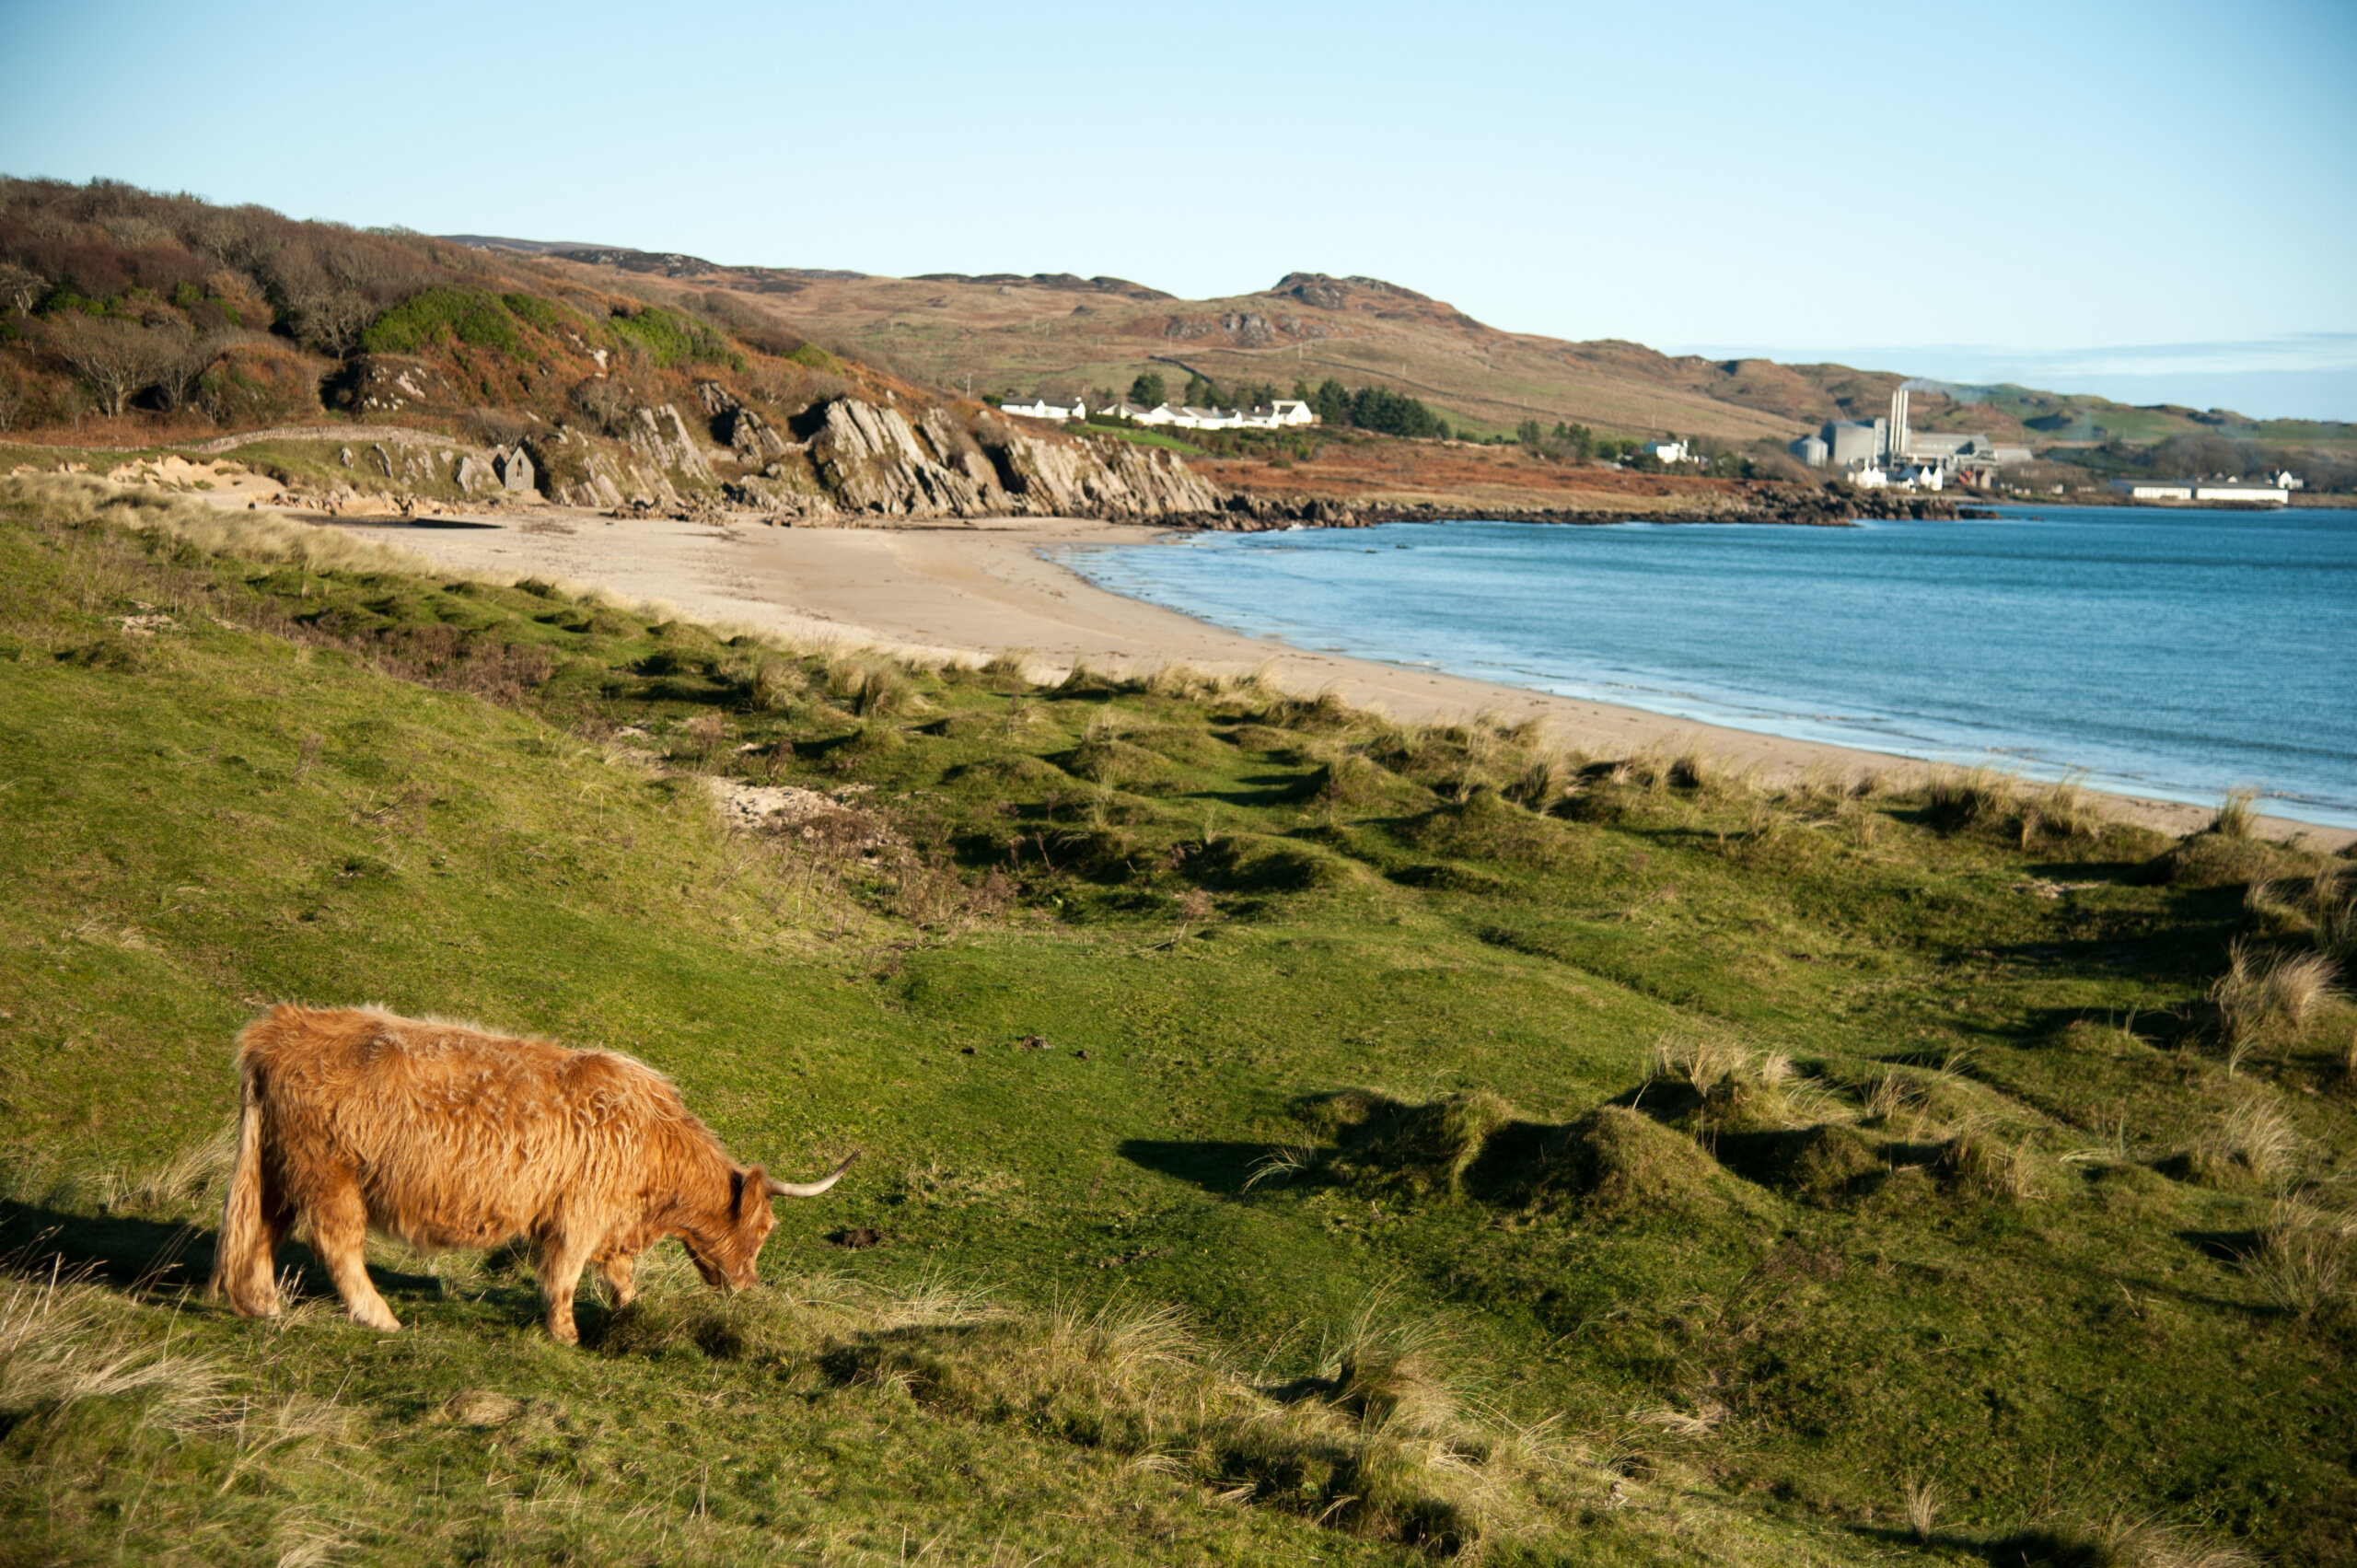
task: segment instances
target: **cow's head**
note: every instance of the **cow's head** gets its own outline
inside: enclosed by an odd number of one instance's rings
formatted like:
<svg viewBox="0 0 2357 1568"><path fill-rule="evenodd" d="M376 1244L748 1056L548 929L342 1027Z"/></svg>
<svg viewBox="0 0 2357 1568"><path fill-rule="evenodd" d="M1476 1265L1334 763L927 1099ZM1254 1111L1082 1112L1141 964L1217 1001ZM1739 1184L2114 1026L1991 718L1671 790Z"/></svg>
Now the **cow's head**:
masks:
<svg viewBox="0 0 2357 1568"><path fill-rule="evenodd" d="M715 1227L714 1234L681 1237L692 1260L706 1283L721 1290L747 1290L758 1284L757 1258L776 1222L770 1202L777 1196L815 1196L830 1189L857 1156L855 1153L840 1162L827 1177L813 1183L795 1184L770 1179L761 1166L731 1172L731 1208L725 1226Z"/></svg>

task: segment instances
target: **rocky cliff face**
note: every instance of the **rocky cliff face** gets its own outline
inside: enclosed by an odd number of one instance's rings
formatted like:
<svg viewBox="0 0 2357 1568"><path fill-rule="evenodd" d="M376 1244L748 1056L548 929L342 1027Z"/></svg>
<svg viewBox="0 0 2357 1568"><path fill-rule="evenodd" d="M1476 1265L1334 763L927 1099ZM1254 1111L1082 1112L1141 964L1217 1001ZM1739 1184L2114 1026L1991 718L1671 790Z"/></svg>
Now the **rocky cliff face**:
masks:
<svg viewBox="0 0 2357 1568"><path fill-rule="evenodd" d="M613 509L634 505L676 510L687 507L690 496L719 482L710 457L672 404L634 410L625 423L620 442L601 443L569 426L528 437L520 450L532 482L551 500L562 505Z"/></svg>
<svg viewBox="0 0 2357 1568"><path fill-rule="evenodd" d="M863 517L953 518L1014 516L1074 516L1179 520L1215 512L1224 503L1222 494L1167 453L1113 442L1053 439L1027 432L1006 418L986 414L967 429L938 406L923 408L912 419L898 406L836 398L804 417L805 439L789 443L716 387L704 392L716 433L726 428L732 450L745 466L761 465L724 487L730 501L800 523L845 522Z"/></svg>

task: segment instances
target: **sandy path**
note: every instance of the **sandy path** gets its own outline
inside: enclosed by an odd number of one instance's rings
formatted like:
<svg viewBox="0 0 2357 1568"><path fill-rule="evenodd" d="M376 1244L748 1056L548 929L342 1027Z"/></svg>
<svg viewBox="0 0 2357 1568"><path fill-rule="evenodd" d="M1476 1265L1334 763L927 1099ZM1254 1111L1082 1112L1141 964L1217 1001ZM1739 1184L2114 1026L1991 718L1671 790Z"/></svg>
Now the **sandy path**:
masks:
<svg viewBox="0 0 2357 1568"><path fill-rule="evenodd" d="M1697 744L1735 768L1756 767L1767 782L1791 782L1816 769L1840 778L1920 776L1926 764L1888 755L1701 724L1631 709L1530 692L1434 672L1302 650L1234 633L1100 589L1037 553L1043 545L1147 542L1161 530L1146 526L1052 518L836 529L708 525L670 520L617 520L552 509L528 517L435 520L414 525L351 521L342 525L466 571L545 577L602 587L628 599L666 603L689 619L764 631L792 639L867 645L935 656L1027 649L1037 666L1063 668L1082 658L1105 668L1148 668L1180 661L1221 672L1264 668L1287 689L1304 694L1329 689L1352 703L1419 722L1490 712L1509 722L1538 716L1561 745L1604 755ZM2207 807L2108 796L2117 815L2175 833L2194 831L2210 819ZM2334 849L2357 840L2357 831L2266 818L2266 830Z"/></svg>

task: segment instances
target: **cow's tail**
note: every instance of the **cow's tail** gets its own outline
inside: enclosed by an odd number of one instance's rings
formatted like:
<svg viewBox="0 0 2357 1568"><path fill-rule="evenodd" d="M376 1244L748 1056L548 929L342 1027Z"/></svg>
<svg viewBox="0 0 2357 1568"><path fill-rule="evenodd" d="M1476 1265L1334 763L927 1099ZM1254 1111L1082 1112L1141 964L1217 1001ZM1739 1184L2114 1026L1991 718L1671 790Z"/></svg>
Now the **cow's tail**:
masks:
<svg viewBox="0 0 2357 1568"><path fill-rule="evenodd" d="M273 1238L265 1213L261 1140L262 1119L255 1065L240 1062L242 1098L236 1159L228 1188L206 1299L215 1299L226 1290L232 1309L245 1318L274 1316L278 1313Z"/></svg>

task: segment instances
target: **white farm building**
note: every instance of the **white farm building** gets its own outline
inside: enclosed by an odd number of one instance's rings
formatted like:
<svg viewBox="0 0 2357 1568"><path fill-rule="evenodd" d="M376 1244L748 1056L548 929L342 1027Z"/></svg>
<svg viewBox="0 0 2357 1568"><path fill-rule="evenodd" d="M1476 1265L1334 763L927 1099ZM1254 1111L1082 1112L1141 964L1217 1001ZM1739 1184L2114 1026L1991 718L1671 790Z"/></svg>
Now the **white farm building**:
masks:
<svg viewBox="0 0 2357 1568"><path fill-rule="evenodd" d="M1036 395L1028 401L1009 398L1000 404L1003 412L1059 422L1086 418L1087 410L1081 400L1075 399L1069 404L1051 402Z"/></svg>

